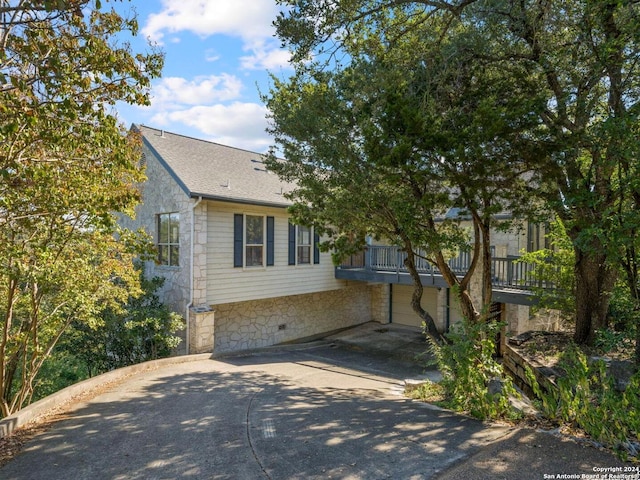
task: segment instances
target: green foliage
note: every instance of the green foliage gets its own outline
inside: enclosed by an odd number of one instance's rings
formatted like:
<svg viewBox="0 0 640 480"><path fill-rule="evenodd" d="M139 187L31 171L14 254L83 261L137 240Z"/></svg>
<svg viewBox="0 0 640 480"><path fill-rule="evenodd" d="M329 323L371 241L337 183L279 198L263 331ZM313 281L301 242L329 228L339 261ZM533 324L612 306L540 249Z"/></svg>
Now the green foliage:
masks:
<svg viewBox="0 0 640 480"><path fill-rule="evenodd" d="M522 200L528 188L520 174L528 169L526 160L538 150L520 131L537 128L538 121L530 113L545 106L532 90L527 101L512 101L514 90L527 89L529 84L517 86L511 77L501 76L462 46L468 35L457 19L448 19L439 14L389 7L389 12L382 8L373 22L355 23L348 42L340 43L345 59L328 70L321 53L310 62L304 53L295 64L295 75L286 81L273 77L273 88L264 98L273 119L271 131L285 159L270 158L269 168L286 180L295 180L298 187L289 197L296 202L291 212L299 223L312 224L326 235L328 245L340 259L361 247L368 235L401 248L407 255L406 267L419 294L420 287L413 257L422 257L438 267L449 286L456 287L464 316L477 318L485 305L474 305L468 292L471 276L479 265L490 265L491 230L497 212L536 210L539 202ZM315 38L301 38L311 34L307 15L320 16L329 29L344 16L333 17L319 2L305 2L294 7L289 18L281 17L278 21L280 37L293 42L302 50L315 43ZM457 275L447 263L451 251L469 251L475 260L466 274ZM490 267L483 268L483 299L491 301ZM461 217L442 219L448 211L458 211L473 225L463 224ZM336 4L337 12L355 7L356 1ZM415 312L425 319L419 300L412 303ZM297 19L296 8L311 10ZM437 328L427 319L431 335ZM405 30L404 21L416 27Z"/></svg>
<svg viewBox="0 0 640 480"><path fill-rule="evenodd" d="M630 332L626 331L617 331L609 329L604 329L596 331L596 338L594 346L601 352L604 354L624 348L627 343L631 340Z"/></svg>
<svg viewBox="0 0 640 480"><path fill-rule="evenodd" d="M527 185L520 204L527 207L541 203L564 221L575 250L576 340L580 343L592 342L595 330L605 327L609 294L615 282L617 263L624 262L633 288L637 288L636 250L638 237L640 130L640 39L637 26L640 13L637 2L575 0L564 2L525 0L518 2L469 2L380 1L358 0L341 2L280 0L284 10L275 23L279 38L291 49L299 78L330 84L320 73L329 68L346 70L383 65L388 74L385 83L352 80L363 95L336 97L346 99L344 105L371 119L366 129L333 130L333 120L312 109L307 116L326 119L328 127L306 128L310 139L335 139L335 155L369 135L376 141L356 151L353 158L384 158L389 165L402 165L403 154L413 153L421 160L437 158L463 181L452 186L446 182L456 175L446 175L441 188L459 188L468 208L488 205L494 198L511 193L524 177L505 178L504 173L516 171L526 175ZM492 195L475 195L482 187L481 183L498 187ZM296 95L289 95L285 106L297 113ZM368 87L382 85L382 96L368 95ZM366 98L381 99L369 109L361 109ZM327 103L327 112L332 113L335 103ZM280 121L276 108L272 110L278 126ZM513 213L521 214L513 201ZM413 94L412 101L402 91ZM425 184L417 180L416 189Z"/></svg>
<svg viewBox="0 0 640 480"><path fill-rule="evenodd" d="M176 333L184 328L184 323L179 315L169 311L160 301L155 292L162 287L164 279L158 277L148 280L141 274L142 295L131 298L117 311L110 307L104 310L91 325L83 322L74 322L66 331L52 352L43 362L34 381L33 392L29 402L38 400L85 379L120 367L169 356L181 340Z"/></svg>
<svg viewBox="0 0 640 480"><path fill-rule="evenodd" d="M140 296L131 296L119 309L107 308L100 314L99 321L92 325L79 322L75 323L63 343L65 351L82 361L90 377L95 375L126 366L170 356L182 339L175 334L184 328L184 323L181 317L162 304L156 292L165 283L162 277L146 279L141 270L140 277L142 292Z"/></svg>
<svg viewBox="0 0 640 480"><path fill-rule="evenodd" d="M405 393L408 397L437 405L446 406L446 392L442 384L427 380L415 386L405 386Z"/></svg>
<svg viewBox="0 0 640 480"><path fill-rule="evenodd" d="M633 338L640 323L640 309L638 305L638 301L632 296L628 285L619 282L613 290L609 307L609 314L613 329L617 332L623 332L626 337Z"/></svg>
<svg viewBox="0 0 640 480"><path fill-rule="evenodd" d="M571 424L582 429L595 440L617 450L624 459L630 452L637 455L630 442L638 442L640 438L640 371L633 375L624 392L619 392L614 385L614 380L607 372L605 363L601 360L589 362L586 355L575 344L563 354L558 365L565 373L557 379L557 387L544 392L535 380L529 368L528 375L536 396L540 399L544 415L551 419Z"/></svg>
<svg viewBox="0 0 640 480"><path fill-rule="evenodd" d="M11 7L1 7L0 51L0 272L0 408L2 415L8 415L24 406L32 397L35 378L71 322L95 322L100 311L107 306L115 309L139 290L137 274L132 267L133 260L146 246L145 236L119 229L115 212L132 215L139 198L137 184L145 178L140 166L140 137L128 133L107 110L118 101L146 105L151 79L159 75L163 57L153 50L147 55L135 54L115 35L137 32L136 18L123 18L112 9L101 10L99 3L83 1L64 2L14 2Z"/></svg>
<svg viewBox="0 0 640 480"><path fill-rule="evenodd" d="M534 312L543 309L551 309L558 310L566 321L572 321L575 316L575 275L574 270L575 260L574 249L563 223L558 217L550 223L546 238L550 247L531 252L523 252L518 262L531 265L534 269L529 273L537 285L531 289L540 302L532 307Z"/></svg>
<svg viewBox="0 0 640 480"><path fill-rule="evenodd" d="M46 359L38 373L34 384L33 395L31 401L37 401L62 389L79 382L88 378L87 372L85 366L81 360L72 353L59 348L56 348Z"/></svg>
<svg viewBox="0 0 640 480"><path fill-rule="evenodd" d="M483 419L513 418L518 415L511 406L509 399L518 395L510 378L504 372L502 367L494 357L496 350L496 338L502 324L496 322L486 323L471 323L465 320L458 331L447 336L451 343L440 345L432 343L432 349L443 378L440 385L444 388L447 406L455 410L467 412L475 417Z"/></svg>

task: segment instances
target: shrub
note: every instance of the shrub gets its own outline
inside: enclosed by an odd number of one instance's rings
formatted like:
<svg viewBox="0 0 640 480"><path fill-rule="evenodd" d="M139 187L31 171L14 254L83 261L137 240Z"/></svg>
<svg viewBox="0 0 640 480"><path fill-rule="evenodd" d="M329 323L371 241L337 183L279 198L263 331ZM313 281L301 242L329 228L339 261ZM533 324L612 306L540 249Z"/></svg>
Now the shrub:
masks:
<svg viewBox="0 0 640 480"><path fill-rule="evenodd" d="M162 304L156 292L163 285L164 279L158 276L148 280L140 271L143 295L129 298L119 311L107 307L101 314L99 323L93 325L75 324L63 343L68 352L80 359L86 367L89 376L96 375L107 371L142 362L170 356L181 340L175 333L185 328L181 317Z"/></svg>
<svg viewBox="0 0 640 480"><path fill-rule="evenodd" d="M565 322L572 324L576 310L575 301L575 275L574 271L575 259L573 244L566 231L564 224L558 218L549 224L549 231L546 236L550 247L531 252L522 252L521 256L517 261L521 263L532 265L531 276L539 284L532 287L532 291L539 301L532 308L532 313L544 309L558 310Z"/></svg>
<svg viewBox="0 0 640 480"><path fill-rule="evenodd" d="M88 376L81 360L62 349L54 349L51 355L45 359L34 384L33 395L29 403L37 401L62 389L86 379Z"/></svg>
<svg viewBox="0 0 640 480"><path fill-rule="evenodd" d="M640 371L633 376L624 392L616 390L613 378L607 374L606 364L601 360L589 362L586 355L576 346L571 346L561 357L559 366L566 373L557 379L557 388L543 391L535 380L531 382L535 394L539 398L544 415L551 419L570 424L583 430L596 441L616 450L623 459L630 454L635 456L639 453L637 447L640 431ZM533 374L530 369L526 374L533 380Z"/></svg>
<svg viewBox="0 0 640 480"><path fill-rule="evenodd" d="M467 412L480 419L513 418L517 415L510 402L510 396L518 396L510 377L505 375L502 367L494 357L497 336L502 324L495 322L474 324L465 320L458 331L446 335L450 343L442 345L432 343L432 350L443 377L440 383L445 391L447 406L455 410Z"/></svg>

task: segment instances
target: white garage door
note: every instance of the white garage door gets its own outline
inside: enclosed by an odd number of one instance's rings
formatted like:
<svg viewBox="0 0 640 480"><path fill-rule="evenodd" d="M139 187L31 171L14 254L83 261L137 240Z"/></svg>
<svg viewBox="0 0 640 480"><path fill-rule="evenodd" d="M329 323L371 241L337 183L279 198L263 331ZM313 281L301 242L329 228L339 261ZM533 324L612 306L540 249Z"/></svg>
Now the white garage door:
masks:
<svg viewBox="0 0 640 480"><path fill-rule="evenodd" d="M392 285L393 290L392 297L392 323L411 326L422 327L422 320L413 310L411 306L411 298L413 291L413 286L399 285ZM425 288L423 293L422 306L434 319L437 319L437 288Z"/></svg>

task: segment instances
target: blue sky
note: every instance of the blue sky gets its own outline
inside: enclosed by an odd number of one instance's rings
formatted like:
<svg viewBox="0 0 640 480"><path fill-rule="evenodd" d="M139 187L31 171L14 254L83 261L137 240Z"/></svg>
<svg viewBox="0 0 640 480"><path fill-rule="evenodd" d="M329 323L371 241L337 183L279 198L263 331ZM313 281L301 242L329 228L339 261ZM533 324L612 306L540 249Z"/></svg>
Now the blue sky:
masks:
<svg viewBox="0 0 640 480"><path fill-rule="evenodd" d="M130 40L135 53L146 49L147 39L158 44L165 54L165 65L162 78L153 81L151 107L117 106L119 119L128 126L132 123L139 123L177 133L263 153L273 142L266 133L266 109L260 101L259 90L265 93L269 90L268 72L284 78L292 73L288 66L288 53L280 48L280 43L274 36L275 30L272 24L278 13L277 0L134 0L130 2L109 3L124 13L134 10L137 14L140 30L138 38Z"/></svg>

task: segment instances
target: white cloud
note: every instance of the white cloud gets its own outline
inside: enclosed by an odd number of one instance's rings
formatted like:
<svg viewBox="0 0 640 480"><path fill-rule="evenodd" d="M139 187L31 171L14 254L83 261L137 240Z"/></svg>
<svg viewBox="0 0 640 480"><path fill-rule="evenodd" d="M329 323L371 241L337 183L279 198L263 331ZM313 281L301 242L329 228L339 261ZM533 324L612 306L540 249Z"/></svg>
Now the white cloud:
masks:
<svg viewBox="0 0 640 480"><path fill-rule="evenodd" d="M270 37L274 32L272 23L277 15L276 0L162 0L162 10L158 13L150 14L141 32L145 36L161 44L166 33L174 33L182 31L189 31L204 37L216 34L225 34L239 37L247 41L253 39Z"/></svg>
<svg viewBox="0 0 640 480"><path fill-rule="evenodd" d="M229 105L218 104L207 106L195 106L190 108L156 114L151 120L153 124L163 126L173 122L177 122L196 129L203 133L211 140L223 144L264 153L273 142L266 132L267 122L267 110L265 106L255 103L235 102Z"/></svg>
<svg viewBox="0 0 640 480"><path fill-rule="evenodd" d="M252 53L252 55L240 57L241 68L248 70L273 70L278 68L287 67L290 59L290 53L282 48L275 42L267 42L261 41L254 42L250 45L245 47L246 50Z"/></svg>
<svg viewBox="0 0 640 480"><path fill-rule="evenodd" d="M264 76L264 70L277 70L288 66L289 55L274 38L275 29L272 24L279 10L276 0L156 0L155 12L143 19L141 34L160 44L181 40L191 48L181 59L179 49L174 50L179 66L165 78L153 83L151 106L138 110L138 121L157 127L263 153L274 142L265 132L267 110L251 92L254 88L243 84L239 77L244 75L255 84ZM190 72L211 72L215 66L220 68L215 75L190 76ZM208 40L199 42L178 34L187 32ZM240 42L243 48L240 57L238 47ZM219 73L223 69L236 74Z"/></svg>
<svg viewBox="0 0 640 480"><path fill-rule="evenodd" d="M243 49L250 54L240 58L241 68L249 70L260 70L280 68L287 66L290 55L273 39L275 30L272 24L276 17L278 10L275 0L162 0L162 8L160 12L151 14L147 17L145 25L142 29L142 34L161 45L165 35L188 31L204 37L220 34L240 38L244 44ZM217 60L220 56L206 52L206 61ZM174 37L171 41L180 41Z"/></svg>
<svg viewBox="0 0 640 480"><path fill-rule="evenodd" d="M215 62L221 58L221 56L217 53L215 49L207 49L205 52L205 61L210 62Z"/></svg>
<svg viewBox="0 0 640 480"><path fill-rule="evenodd" d="M152 104L155 109L170 108L175 105L194 105L233 100L240 96L244 84L235 76L224 73L220 75L198 76L191 80L180 77L167 77L160 80L152 89Z"/></svg>

